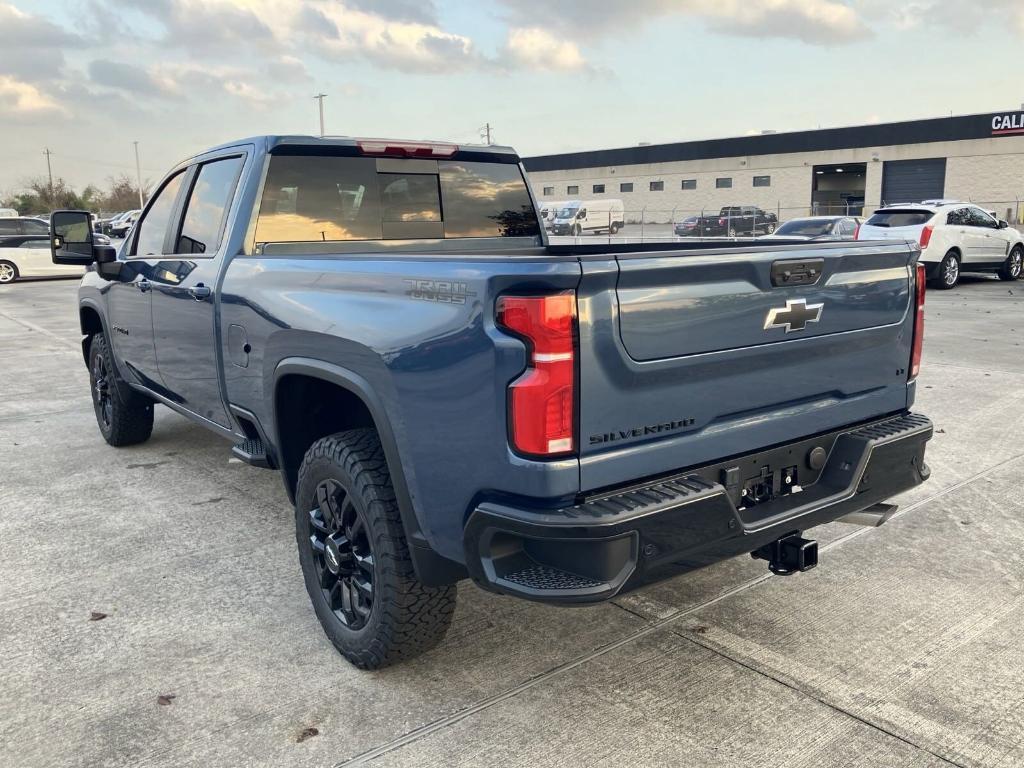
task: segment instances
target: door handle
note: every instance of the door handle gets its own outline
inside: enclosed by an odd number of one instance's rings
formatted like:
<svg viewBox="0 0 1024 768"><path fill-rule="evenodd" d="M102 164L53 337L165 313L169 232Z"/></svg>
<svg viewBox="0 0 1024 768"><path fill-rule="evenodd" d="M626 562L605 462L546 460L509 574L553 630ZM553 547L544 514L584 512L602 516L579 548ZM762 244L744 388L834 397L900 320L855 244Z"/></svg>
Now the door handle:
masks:
<svg viewBox="0 0 1024 768"><path fill-rule="evenodd" d="M188 288L187 291L196 301L202 301L209 297L212 292L210 288L201 283Z"/></svg>
<svg viewBox="0 0 1024 768"><path fill-rule="evenodd" d="M138 289L142 292L148 292L151 288L151 283L147 279L143 279L137 283Z"/></svg>

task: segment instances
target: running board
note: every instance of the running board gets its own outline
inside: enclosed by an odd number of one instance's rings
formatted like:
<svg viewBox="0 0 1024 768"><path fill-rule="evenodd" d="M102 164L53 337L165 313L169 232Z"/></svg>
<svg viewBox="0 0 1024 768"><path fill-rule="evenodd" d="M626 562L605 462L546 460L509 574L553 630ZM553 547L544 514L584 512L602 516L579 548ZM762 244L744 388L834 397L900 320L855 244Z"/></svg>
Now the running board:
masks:
<svg viewBox="0 0 1024 768"><path fill-rule="evenodd" d="M252 466L262 468L273 468L268 457L262 440L253 438L247 438L232 447L232 454L242 461Z"/></svg>

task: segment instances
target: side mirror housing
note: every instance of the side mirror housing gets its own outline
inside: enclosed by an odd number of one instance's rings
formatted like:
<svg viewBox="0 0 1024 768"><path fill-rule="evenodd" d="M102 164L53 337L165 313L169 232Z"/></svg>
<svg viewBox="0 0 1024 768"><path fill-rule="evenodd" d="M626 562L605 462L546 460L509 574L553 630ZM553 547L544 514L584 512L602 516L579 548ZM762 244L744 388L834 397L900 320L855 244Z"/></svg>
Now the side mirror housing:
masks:
<svg viewBox="0 0 1024 768"><path fill-rule="evenodd" d="M1009 227L1009 223L1005 220L1001 220L1001 218L998 223L999 230L1000 229L1005 229Z"/></svg>
<svg viewBox="0 0 1024 768"><path fill-rule="evenodd" d="M90 212L62 210L56 211L51 215L50 228L50 244L52 261L57 264L86 266L96 261Z"/></svg>

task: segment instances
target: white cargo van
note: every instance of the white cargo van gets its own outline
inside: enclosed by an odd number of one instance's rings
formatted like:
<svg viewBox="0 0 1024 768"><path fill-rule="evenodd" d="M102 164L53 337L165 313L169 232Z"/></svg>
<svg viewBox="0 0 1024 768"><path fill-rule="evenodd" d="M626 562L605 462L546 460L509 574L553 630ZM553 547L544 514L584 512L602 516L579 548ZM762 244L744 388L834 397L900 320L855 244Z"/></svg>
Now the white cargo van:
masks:
<svg viewBox="0 0 1024 768"><path fill-rule="evenodd" d="M621 199L607 199L603 200L577 201L568 201L557 212L551 230L554 235L579 235L586 231L597 233L604 232L615 234L624 224L624 207Z"/></svg>
<svg viewBox="0 0 1024 768"><path fill-rule="evenodd" d="M569 204L572 201L549 201L545 202L539 202L538 204L543 225L547 230L551 230L558 211L563 207Z"/></svg>

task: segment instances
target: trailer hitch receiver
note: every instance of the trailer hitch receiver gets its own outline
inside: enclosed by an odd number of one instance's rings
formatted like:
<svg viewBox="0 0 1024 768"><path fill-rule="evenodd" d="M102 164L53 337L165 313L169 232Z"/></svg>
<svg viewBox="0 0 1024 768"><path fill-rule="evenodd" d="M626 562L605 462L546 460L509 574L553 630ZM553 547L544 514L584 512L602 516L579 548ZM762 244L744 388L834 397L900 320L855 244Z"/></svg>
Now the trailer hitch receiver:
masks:
<svg viewBox="0 0 1024 768"><path fill-rule="evenodd" d="M783 537L751 553L753 558L767 560L770 571L776 575L788 575L809 570L817 565L818 559L818 545L816 541L804 539L798 532Z"/></svg>

